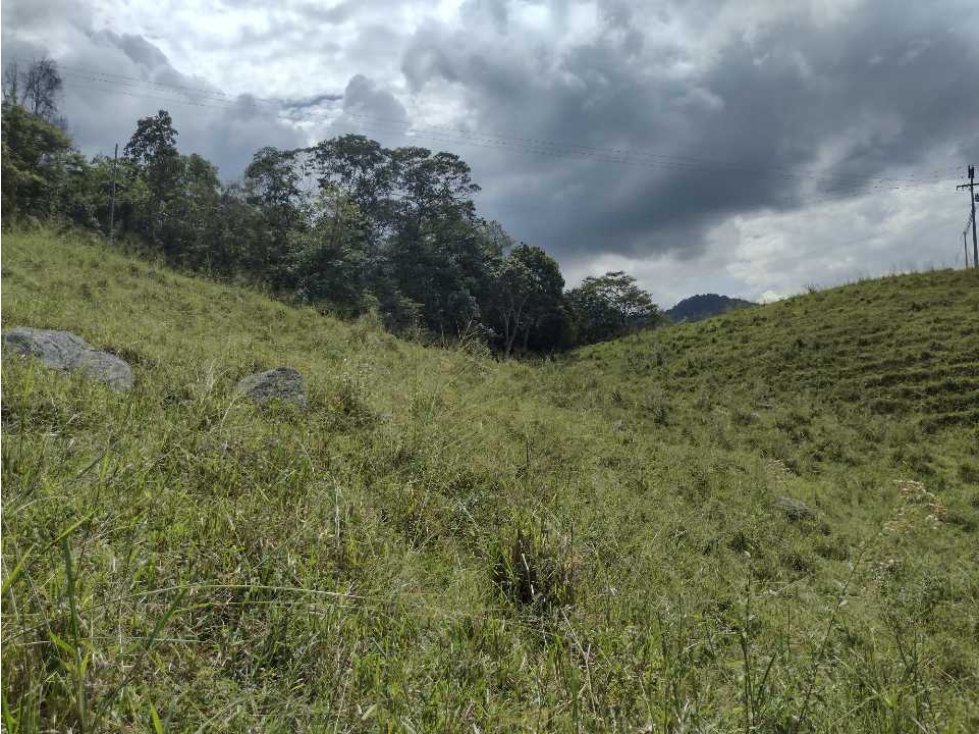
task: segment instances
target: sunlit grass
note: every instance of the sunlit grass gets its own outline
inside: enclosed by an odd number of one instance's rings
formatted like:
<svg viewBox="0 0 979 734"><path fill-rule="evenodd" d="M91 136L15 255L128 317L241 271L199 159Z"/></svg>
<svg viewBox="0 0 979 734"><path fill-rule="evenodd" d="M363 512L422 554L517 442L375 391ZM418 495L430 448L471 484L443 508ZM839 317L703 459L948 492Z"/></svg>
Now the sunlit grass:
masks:
<svg viewBox="0 0 979 734"><path fill-rule="evenodd" d="M977 366L979 362L979 284L974 274L935 272L870 281L589 348L564 360L501 364L476 349L429 349L382 334L370 319L346 324L239 289L192 278L79 241L42 232L3 238L3 324L68 329L132 362L138 386L122 395L9 355L3 362L3 713L7 731L973 731L979 729L979 620ZM248 372L283 365L304 372L310 409L253 407L233 387ZM781 495L806 503L815 517L793 521L778 506Z"/></svg>

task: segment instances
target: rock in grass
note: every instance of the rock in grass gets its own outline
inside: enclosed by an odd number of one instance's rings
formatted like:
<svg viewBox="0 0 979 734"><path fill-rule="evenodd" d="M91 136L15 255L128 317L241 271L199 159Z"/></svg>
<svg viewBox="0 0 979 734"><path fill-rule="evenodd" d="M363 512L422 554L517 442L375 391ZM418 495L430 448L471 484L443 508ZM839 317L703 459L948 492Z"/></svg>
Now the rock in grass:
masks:
<svg viewBox="0 0 979 734"><path fill-rule="evenodd" d="M263 404L276 400L295 404L305 409L307 400L303 376L295 369L288 367L278 367L274 369L253 374L242 379L237 385L238 391L257 403Z"/></svg>
<svg viewBox="0 0 979 734"><path fill-rule="evenodd" d="M48 367L68 371L77 371L116 390L123 391L131 389L134 383L134 376L131 368L127 362L115 355L94 349L81 337L66 331L36 329L29 327L17 327L4 334L3 343L6 350L38 358Z"/></svg>
<svg viewBox="0 0 979 734"><path fill-rule="evenodd" d="M796 522L815 519L815 514L806 504L799 500L783 495L777 498L776 503L778 507L782 510L791 521Z"/></svg>

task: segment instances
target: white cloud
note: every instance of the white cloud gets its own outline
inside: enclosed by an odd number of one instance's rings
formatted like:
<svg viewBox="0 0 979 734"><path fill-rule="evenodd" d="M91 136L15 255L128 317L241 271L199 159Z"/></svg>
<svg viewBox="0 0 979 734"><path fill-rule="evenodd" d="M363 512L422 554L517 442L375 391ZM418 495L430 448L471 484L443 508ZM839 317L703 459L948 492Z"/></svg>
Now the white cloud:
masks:
<svg viewBox="0 0 979 734"><path fill-rule="evenodd" d="M565 272L571 286L585 277L613 270L628 271L664 308L691 294L714 292L766 302L797 294L809 287L828 288L868 276L945 267L961 267L963 262L961 232L968 201L954 195L955 179L875 193L841 201L828 201L788 213L763 213L730 217L708 233L709 244L703 255L690 261L666 255L644 259L605 254L575 261Z"/></svg>
<svg viewBox="0 0 979 734"><path fill-rule="evenodd" d="M848 200L818 204L798 212L734 217L731 225L737 232L736 244L726 270L758 298L768 290L782 295L795 292L810 284L826 287L849 281L865 275L886 273L895 269L906 270L953 266L961 262L960 234L964 209L954 195L954 179L909 188L870 194Z"/></svg>

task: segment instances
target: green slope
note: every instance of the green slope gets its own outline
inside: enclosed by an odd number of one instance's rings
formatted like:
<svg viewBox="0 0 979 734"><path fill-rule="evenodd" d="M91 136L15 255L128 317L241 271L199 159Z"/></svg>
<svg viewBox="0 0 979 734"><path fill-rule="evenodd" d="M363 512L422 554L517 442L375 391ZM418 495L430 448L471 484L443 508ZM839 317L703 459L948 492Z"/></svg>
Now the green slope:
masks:
<svg viewBox="0 0 979 734"><path fill-rule="evenodd" d="M915 417L927 426L979 423L979 275L974 270L934 272L888 277L801 296L769 306L738 311L705 325L683 326L583 350L579 358L583 370L599 365L604 371L633 381L637 390L653 385L684 393L703 387L744 393L766 388L776 393L802 393L816 400L862 405L879 414Z"/></svg>
<svg viewBox="0 0 979 734"><path fill-rule="evenodd" d="M6 235L3 244L3 324L68 329L129 359L138 375L135 391L124 396L5 354L3 362L3 705L6 730L327 731L971 731L979 728L979 583L975 381L977 280L973 274L931 273L868 282L590 348L564 361L501 364L475 349L427 349L386 336L370 320L347 324L271 301L260 293L183 276L89 243L42 233ZM282 364L295 366L308 378L310 410L258 409L235 398L233 385L245 373ZM814 516L793 521L779 502L783 495L806 503Z"/></svg>

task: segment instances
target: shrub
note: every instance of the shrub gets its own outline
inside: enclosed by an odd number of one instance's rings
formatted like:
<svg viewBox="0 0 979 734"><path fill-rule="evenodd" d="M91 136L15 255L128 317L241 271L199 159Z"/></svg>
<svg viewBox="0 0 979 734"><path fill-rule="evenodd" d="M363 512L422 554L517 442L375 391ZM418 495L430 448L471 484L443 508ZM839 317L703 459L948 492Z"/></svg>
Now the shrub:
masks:
<svg viewBox="0 0 979 734"><path fill-rule="evenodd" d="M493 549L493 580L500 592L507 601L521 608L542 612L572 604L574 599L576 567L570 538L546 529L542 522L539 527L518 527L510 539L498 542Z"/></svg>

